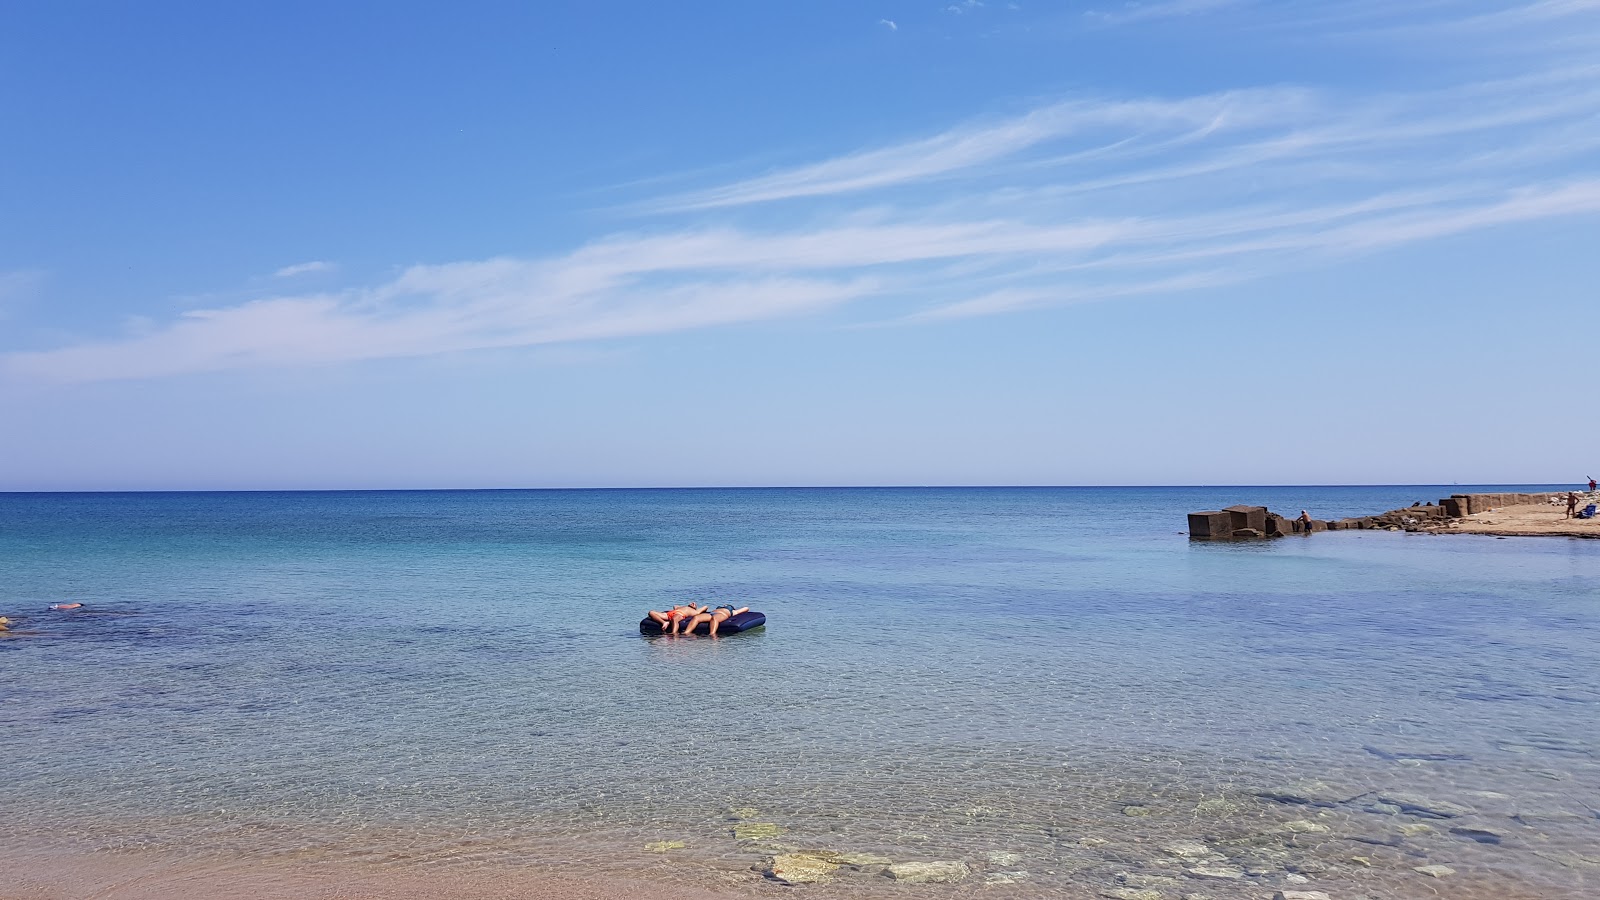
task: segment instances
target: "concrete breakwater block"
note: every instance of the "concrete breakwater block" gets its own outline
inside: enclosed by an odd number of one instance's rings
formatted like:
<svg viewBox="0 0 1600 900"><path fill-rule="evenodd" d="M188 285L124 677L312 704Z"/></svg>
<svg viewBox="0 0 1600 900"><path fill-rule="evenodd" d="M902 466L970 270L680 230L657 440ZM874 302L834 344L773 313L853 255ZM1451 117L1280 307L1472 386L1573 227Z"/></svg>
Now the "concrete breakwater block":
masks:
<svg viewBox="0 0 1600 900"><path fill-rule="evenodd" d="M1258 506L1237 505L1228 507L1224 511L1230 514L1233 530L1249 529L1266 533L1268 511L1266 507Z"/></svg>
<svg viewBox="0 0 1600 900"><path fill-rule="evenodd" d="M1230 537L1234 529L1230 513L1222 511L1202 511L1188 514L1188 529L1191 537L1202 538L1215 538Z"/></svg>

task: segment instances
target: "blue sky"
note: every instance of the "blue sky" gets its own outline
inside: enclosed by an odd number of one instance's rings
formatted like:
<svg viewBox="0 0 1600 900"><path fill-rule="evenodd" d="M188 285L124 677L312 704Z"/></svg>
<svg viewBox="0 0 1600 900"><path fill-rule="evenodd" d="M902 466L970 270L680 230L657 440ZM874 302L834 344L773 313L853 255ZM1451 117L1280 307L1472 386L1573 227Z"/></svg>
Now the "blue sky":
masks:
<svg viewBox="0 0 1600 900"><path fill-rule="evenodd" d="M825 484L1151 484L1573 481L1600 468L1600 0L924 2L134 4L61 2L10 7L0 43L0 490Z"/></svg>

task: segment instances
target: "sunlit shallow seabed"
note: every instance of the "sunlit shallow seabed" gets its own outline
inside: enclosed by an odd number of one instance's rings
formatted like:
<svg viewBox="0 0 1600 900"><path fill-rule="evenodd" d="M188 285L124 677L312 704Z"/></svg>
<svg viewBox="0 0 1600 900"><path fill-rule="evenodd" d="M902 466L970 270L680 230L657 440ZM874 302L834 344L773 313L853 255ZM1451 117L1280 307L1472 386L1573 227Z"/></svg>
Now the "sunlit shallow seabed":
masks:
<svg viewBox="0 0 1600 900"><path fill-rule="evenodd" d="M1244 501L1326 517L1380 511L1462 488L1374 488L774 490L75 495L0 495L0 612L19 620L0 641L0 754L8 763L0 858L48 840L107 850L158 850L177 858L435 870L578 871L754 891L778 889L756 871L775 855L815 849L856 855L811 894L949 894L1263 897L1277 890L1325 890L1336 896L1580 897L1600 884L1600 542L1349 532L1255 543L1193 544L1182 534L1184 512ZM640 636L641 613L685 598L750 604L770 617L767 629L715 640ZM971 873L958 885L907 886L884 874L881 861L960 861ZM44 608L70 599L87 605L70 614Z"/></svg>

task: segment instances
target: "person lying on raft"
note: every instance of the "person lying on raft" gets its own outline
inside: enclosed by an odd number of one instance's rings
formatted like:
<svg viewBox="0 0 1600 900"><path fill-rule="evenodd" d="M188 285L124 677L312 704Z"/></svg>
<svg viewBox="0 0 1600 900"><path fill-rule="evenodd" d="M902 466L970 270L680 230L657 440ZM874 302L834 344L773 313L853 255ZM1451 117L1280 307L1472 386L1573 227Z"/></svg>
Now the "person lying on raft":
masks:
<svg viewBox="0 0 1600 900"><path fill-rule="evenodd" d="M749 606L737 608L728 605L721 605L712 610L701 612L687 621L685 633L692 634L699 625L705 623L710 622L709 635L716 636L718 629L722 623L733 616L749 611Z"/></svg>
<svg viewBox="0 0 1600 900"><path fill-rule="evenodd" d="M691 619L703 613L707 612L708 608L699 606L692 601L688 604L676 606L665 612L651 610L647 611L647 617L657 622L661 627L663 633L677 634L680 624L687 619Z"/></svg>

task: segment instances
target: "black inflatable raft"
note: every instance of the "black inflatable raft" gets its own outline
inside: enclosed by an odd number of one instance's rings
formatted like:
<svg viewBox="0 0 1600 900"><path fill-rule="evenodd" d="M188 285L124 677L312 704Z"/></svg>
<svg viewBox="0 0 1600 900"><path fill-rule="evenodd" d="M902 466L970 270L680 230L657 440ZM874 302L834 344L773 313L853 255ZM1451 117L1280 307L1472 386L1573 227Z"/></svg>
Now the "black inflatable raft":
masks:
<svg viewBox="0 0 1600 900"><path fill-rule="evenodd" d="M763 613L751 610L735 615L722 622L718 630L719 635L736 633L764 626L766 619ZM663 630L660 624L647 616L640 623L640 632L644 634L660 634ZM710 622L699 624L693 633L702 634L709 634Z"/></svg>

